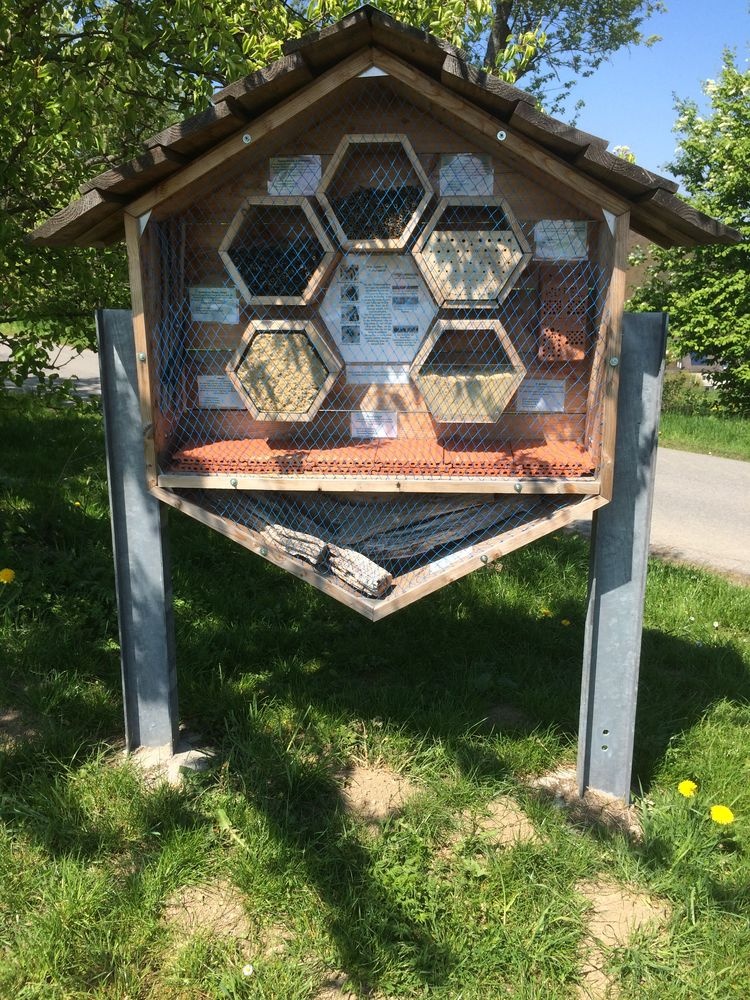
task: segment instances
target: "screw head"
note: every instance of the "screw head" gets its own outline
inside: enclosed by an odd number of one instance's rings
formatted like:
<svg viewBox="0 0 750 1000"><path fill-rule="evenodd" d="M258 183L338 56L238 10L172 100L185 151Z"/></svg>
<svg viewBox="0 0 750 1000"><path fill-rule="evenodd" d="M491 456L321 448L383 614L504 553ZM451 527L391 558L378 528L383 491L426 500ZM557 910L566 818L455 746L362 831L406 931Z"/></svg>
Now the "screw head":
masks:
<svg viewBox="0 0 750 1000"><path fill-rule="evenodd" d="M146 360L146 354L142 352L138 353L138 358L139 362L145 362Z"/></svg>
<svg viewBox="0 0 750 1000"><path fill-rule="evenodd" d="M268 548L265 546L261 546L260 551L261 556L265 556L264 557L268 555Z"/></svg>
<svg viewBox="0 0 750 1000"><path fill-rule="evenodd" d="M521 493L523 488L522 484L520 482L516 482L514 485L514 489L516 493Z"/></svg>
<svg viewBox="0 0 750 1000"><path fill-rule="evenodd" d="M237 487L238 483L237 479L233 477L233 478L230 479L230 485L233 487Z"/></svg>
<svg viewBox="0 0 750 1000"><path fill-rule="evenodd" d="M507 136L507 132L504 130L499 130L496 135L498 141L503 142L506 140Z"/></svg>
<svg viewBox="0 0 750 1000"><path fill-rule="evenodd" d="M487 555L483 553L480 557L480 561L484 564L487 564L489 560Z"/></svg>
<svg viewBox="0 0 750 1000"><path fill-rule="evenodd" d="M242 140L244 144L250 144L252 141L252 137L251 135L246 133L242 136Z"/></svg>
<svg viewBox="0 0 750 1000"><path fill-rule="evenodd" d="M611 367L617 367L619 364L619 357L614 356L609 359L609 363Z"/></svg>

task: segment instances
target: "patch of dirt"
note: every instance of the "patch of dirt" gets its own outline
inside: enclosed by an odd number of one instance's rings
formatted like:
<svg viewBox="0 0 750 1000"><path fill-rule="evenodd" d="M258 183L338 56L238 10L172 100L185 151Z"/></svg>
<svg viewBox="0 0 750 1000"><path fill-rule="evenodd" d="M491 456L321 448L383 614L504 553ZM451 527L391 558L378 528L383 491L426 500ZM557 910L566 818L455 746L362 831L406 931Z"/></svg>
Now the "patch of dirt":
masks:
<svg viewBox="0 0 750 1000"><path fill-rule="evenodd" d="M227 880L218 880L211 883L184 887L169 899L165 908L164 916L167 923L186 937L200 933L249 941L254 936L236 889Z"/></svg>
<svg viewBox="0 0 750 1000"><path fill-rule="evenodd" d="M508 846L521 842L538 842L539 838L536 829L529 818L510 796L498 796L489 803L485 815L475 818L475 831L486 836L489 841L500 846Z"/></svg>
<svg viewBox="0 0 750 1000"><path fill-rule="evenodd" d="M520 843L539 843L539 835L530 819L510 796L502 795L492 800L479 812L475 810L465 810L458 818L458 828L450 837L446 847L440 852L443 856L453 847L470 836L478 836L488 844L500 847L508 847Z"/></svg>
<svg viewBox="0 0 750 1000"><path fill-rule="evenodd" d="M375 826L400 811L406 802L417 790L413 782L404 776L384 767L377 768L360 765L353 765L338 773L337 777L342 787L342 797L346 811L359 817L371 826Z"/></svg>
<svg viewBox="0 0 750 1000"><path fill-rule="evenodd" d="M609 978L604 970L608 950L624 946L635 933L645 927L664 924L671 914L665 902L632 888L606 880L593 880L579 883L575 889L592 905L588 921L588 933L582 948L581 984L578 989L579 1000L601 1000L618 997L618 986Z"/></svg>
<svg viewBox="0 0 750 1000"><path fill-rule="evenodd" d="M185 938L199 934L233 939L251 945L253 958L269 958L284 952L293 935L288 929L278 924L259 930L252 926L246 914L237 889L227 880L217 880L211 883L184 887L168 900L164 913L165 922Z"/></svg>
<svg viewBox="0 0 750 1000"><path fill-rule="evenodd" d="M318 991L314 994L314 1000L357 1000L357 995L346 988L349 982L347 975L341 973L333 973L326 980Z"/></svg>
<svg viewBox="0 0 750 1000"><path fill-rule="evenodd" d="M37 731L25 723L19 711L10 708L6 709L0 708L0 748L5 747L10 748L20 743L33 739L38 735Z"/></svg>
<svg viewBox="0 0 750 1000"><path fill-rule="evenodd" d="M577 775L574 769L563 769L532 779L528 785L545 797L553 800L555 805L565 810L570 821L575 824L592 827L600 827L613 832L621 832L634 841L642 841L643 833L640 821L635 807L626 805L622 800L598 791L588 789L582 798L578 793Z"/></svg>
<svg viewBox="0 0 750 1000"><path fill-rule="evenodd" d="M510 703L498 703L490 707L486 714L485 725L492 730L527 731L533 728L529 717L520 709Z"/></svg>
<svg viewBox="0 0 750 1000"><path fill-rule="evenodd" d="M157 747L149 747L141 746L129 755L129 760L142 774L147 787L153 788L165 782L175 787L181 787L184 781L185 772L209 770L216 763L214 750L201 745L201 737L181 732L179 742L173 747L170 743Z"/></svg>

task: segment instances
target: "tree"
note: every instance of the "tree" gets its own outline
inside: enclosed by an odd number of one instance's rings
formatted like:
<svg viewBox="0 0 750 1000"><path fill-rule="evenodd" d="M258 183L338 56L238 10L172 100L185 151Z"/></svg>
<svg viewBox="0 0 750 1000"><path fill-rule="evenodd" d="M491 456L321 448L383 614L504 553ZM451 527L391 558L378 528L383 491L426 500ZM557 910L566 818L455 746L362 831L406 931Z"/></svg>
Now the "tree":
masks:
<svg viewBox="0 0 750 1000"><path fill-rule="evenodd" d="M19 383L28 375L39 375L49 388L55 379L43 379L47 348L64 340L86 347L93 343L93 310L99 306L128 306L125 259L121 248L106 251L29 248L25 235L75 196L79 183L142 150L142 142L161 128L205 107L213 90L278 57L283 39L305 31L307 19L277 0L212 0L73 0L0 0L0 100L5 112L0 119L0 327L0 341L13 351L12 361L0 363L0 386L7 377Z"/></svg>
<svg viewBox="0 0 750 1000"><path fill-rule="evenodd" d="M550 113L564 114L567 100L579 79L589 76L618 49L639 44L653 44L659 37L643 35L641 28L650 16L665 9L662 0L572 0L564 4L556 0L380 0L378 6L399 19L430 31L469 51L477 64L511 83L522 81L523 87L538 96ZM312 0L308 9L309 17L335 20L359 6L361 0Z"/></svg>
<svg viewBox="0 0 750 1000"><path fill-rule="evenodd" d="M695 102L683 99L677 103L678 118L674 129L680 136L676 159L669 169L681 179L693 206L721 219L744 234L745 241L736 245L654 250L645 285L633 296L630 307L636 310L661 309L670 314L670 332L679 353L694 352L714 359L725 367L713 377L724 409L741 414L750 415L750 242L750 122L750 72L738 69L731 53L726 52L720 77L703 85L711 110L704 116Z"/></svg>
<svg viewBox="0 0 750 1000"><path fill-rule="evenodd" d="M298 0L79 0L0 0L0 100L6 112L0 121L0 341L14 350L11 362L0 362L0 382L42 373L47 359L43 348L64 340L84 346L93 342L92 311L99 306L128 306L123 251L28 248L25 235L75 196L77 185L108 166L137 154L144 139L170 123L204 108L214 90L279 56L283 41L357 7L361 0L313 0L305 14ZM660 0L578 0L565 4L536 0L381 0L382 9L468 49L480 65L510 81L522 80L541 95L555 90L554 105L574 83L563 74L588 75L615 49L642 41L641 22L661 6Z"/></svg>

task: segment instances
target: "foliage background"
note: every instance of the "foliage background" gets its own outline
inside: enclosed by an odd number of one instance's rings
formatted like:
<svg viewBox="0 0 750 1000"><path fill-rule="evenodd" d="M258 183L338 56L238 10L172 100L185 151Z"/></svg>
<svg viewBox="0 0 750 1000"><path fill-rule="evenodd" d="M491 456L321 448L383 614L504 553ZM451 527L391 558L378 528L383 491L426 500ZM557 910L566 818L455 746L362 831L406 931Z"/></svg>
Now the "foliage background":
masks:
<svg viewBox="0 0 750 1000"><path fill-rule="evenodd" d="M720 77L703 85L711 106L708 113L702 114L694 101L678 101L675 131L679 136L677 156L670 168L681 180L691 203L699 210L722 219L745 235L745 242L730 246L710 246L693 249L653 250L646 283L633 297L632 308L667 311L670 315L670 331L678 354L689 352L713 358L726 367L713 375L723 409L742 415L750 415L750 244L746 241L750 234L750 70L740 71L731 52L726 52Z"/></svg>
<svg viewBox="0 0 750 1000"><path fill-rule="evenodd" d="M0 0L0 100L9 113L0 118L0 341L13 351L10 362L0 362L0 384L7 377L19 384L30 374L45 382L46 349L59 342L93 347L93 310L128 306L124 255L120 247L109 250L30 248L26 234L74 198L79 184L110 166L138 154L144 140L165 126L204 108L214 90L279 57L284 41L337 18L359 5L358 0L313 0L306 11L298 0L105 0ZM545 0L380 0L381 9L467 48L478 62L512 82L519 80L561 108L577 76L591 73L609 53L622 46L648 41L640 26L662 4L657 0L577 0L564 6Z"/></svg>

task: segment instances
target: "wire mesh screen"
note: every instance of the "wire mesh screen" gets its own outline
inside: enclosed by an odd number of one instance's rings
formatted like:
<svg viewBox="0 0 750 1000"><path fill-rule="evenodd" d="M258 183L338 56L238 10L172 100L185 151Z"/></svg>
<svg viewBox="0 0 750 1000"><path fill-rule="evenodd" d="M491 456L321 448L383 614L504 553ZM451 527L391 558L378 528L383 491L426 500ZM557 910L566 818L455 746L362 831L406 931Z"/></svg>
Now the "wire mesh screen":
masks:
<svg viewBox="0 0 750 1000"><path fill-rule="evenodd" d="M155 434L161 473L170 487L187 489L197 505L254 530L290 532L318 539L324 547L310 564L336 577L336 551L361 555L393 582L411 580L474 540L484 540L535 521L591 492L599 471L607 294L611 275L612 237L604 217L576 206L568 192L538 180L506 154L500 141L492 153L413 104L391 79L378 77L353 81L336 98L313 109L298 134L254 146L186 208L170 215L154 213L143 239L143 280L155 378ZM562 482L569 497L513 495L514 486L542 479L551 493ZM349 563L338 578L356 588ZM365 501L345 494L355 489L369 496Z"/></svg>

